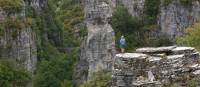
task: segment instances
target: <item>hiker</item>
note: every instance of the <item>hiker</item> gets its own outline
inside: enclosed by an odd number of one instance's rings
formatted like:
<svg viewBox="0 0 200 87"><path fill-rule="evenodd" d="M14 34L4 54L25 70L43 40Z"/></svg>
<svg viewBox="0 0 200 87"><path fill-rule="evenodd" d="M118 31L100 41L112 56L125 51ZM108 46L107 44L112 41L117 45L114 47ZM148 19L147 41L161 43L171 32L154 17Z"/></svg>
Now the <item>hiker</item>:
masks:
<svg viewBox="0 0 200 87"><path fill-rule="evenodd" d="M125 51L125 47L126 41L123 35L122 35L120 39L120 48L122 53L126 52Z"/></svg>

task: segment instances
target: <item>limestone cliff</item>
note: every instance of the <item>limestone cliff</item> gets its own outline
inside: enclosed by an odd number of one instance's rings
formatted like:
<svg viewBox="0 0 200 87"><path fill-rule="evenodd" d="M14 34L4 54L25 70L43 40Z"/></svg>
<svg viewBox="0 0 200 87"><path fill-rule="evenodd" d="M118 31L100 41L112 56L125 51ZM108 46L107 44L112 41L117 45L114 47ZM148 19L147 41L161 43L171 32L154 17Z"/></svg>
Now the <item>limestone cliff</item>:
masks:
<svg viewBox="0 0 200 87"><path fill-rule="evenodd" d="M0 57L3 58L16 60L17 64L17 67L22 67L26 69L31 72L32 76L33 75L36 69L36 65L38 60L38 50L41 45L41 37L44 38L48 38L44 40L48 43L48 40L49 36L47 36L48 31L44 31L48 28L46 26L48 20L42 19L41 14L44 14L44 8L47 8L47 0L16 0L12 2L5 0L1 0L0 11L0 27L1 29L0 34L1 32L0 41ZM34 18L29 17L29 15L35 15L41 17L41 20L44 20L43 24L39 24L42 26L37 25L37 27L42 27L43 33L42 35L34 30L33 23ZM33 86L32 81L25 86L26 87L31 87ZM8 6L8 7L5 6L9 5Z"/></svg>
<svg viewBox="0 0 200 87"><path fill-rule="evenodd" d="M86 20L86 24L88 32L88 34L87 38L83 44L82 47L81 51L80 56L78 59L77 65L75 73L74 78L75 83L79 84L84 82L86 80L91 78L92 77L92 73L96 71L101 67L101 68L106 70L109 72L111 72L112 66L112 60L115 54L115 45L114 32L110 24L109 25L109 20L112 15L112 11L110 1L104 0L85 0L84 3Z"/></svg>
<svg viewBox="0 0 200 87"><path fill-rule="evenodd" d="M181 2L177 0L173 0L169 5L165 6L163 5L164 1L165 0L163 0L160 10L161 13L160 13L158 21L159 25L160 26L163 33L166 33L172 36L179 35L183 33L184 29L192 25L193 23L197 22L198 19L199 21L200 15L200 2L198 1L196 1L192 2L192 4L188 6L183 4L184 3L179 3Z"/></svg>
<svg viewBox="0 0 200 87"><path fill-rule="evenodd" d="M20 4L19 11L14 12L10 12L11 8L10 10L1 9L1 14L0 12L1 19L2 20L0 20L3 27L1 33L0 41L1 53L1 58L13 58L18 62L20 66L24 67L28 70L32 72L35 70L36 62L37 64L37 54L36 39L36 35L31 28L31 27L26 25L26 14L25 10L27 5L28 5L29 1L22 1ZM18 10L13 8L12 10ZM17 1L21 2L19 0ZM7 23L9 24L6 24Z"/></svg>
<svg viewBox="0 0 200 87"><path fill-rule="evenodd" d="M178 87L185 87L194 77L199 82L200 69L199 64L200 56L198 51L191 47L180 47L170 46L172 47L168 47L148 48L140 48L135 51L138 53L131 53L117 54L115 58L115 60L113 64L113 87L163 87L171 85L175 85Z"/></svg>
<svg viewBox="0 0 200 87"><path fill-rule="evenodd" d="M190 26L198 20L199 20L200 16L200 3L198 0L190 1L188 1L192 3L184 3L183 0L160 0L161 4L160 2L159 14L157 16L157 24L160 28L162 33L165 33L173 37L177 35L178 35L182 34L185 28ZM138 16L140 17L144 15L145 5L145 1L148 1L146 0L116 0L117 3L115 4L123 4L133 16Z"/></svg>
<svg viewBox="0 0 200 87"><path fill-rule="evenodd" d="M37 61L37 54L36 39L36 35L31 28L31 27L26 25L26 20L25 16L26 16L25 12L26 6L26 2L22 1L18 1L18 5L19 7L14 8L13 6L13 9L11 4L11 9L4 9L3 5L2 5L0 13L1 18L0 23L1 21L1 31L0 44L1 58L10 58L16 60L17 64L18 62L18 67L23 67L27 69L29 71L33 73L33 72L35 69ZM28 83L27 86L28 87L32 87L32 83Z"/></svg>

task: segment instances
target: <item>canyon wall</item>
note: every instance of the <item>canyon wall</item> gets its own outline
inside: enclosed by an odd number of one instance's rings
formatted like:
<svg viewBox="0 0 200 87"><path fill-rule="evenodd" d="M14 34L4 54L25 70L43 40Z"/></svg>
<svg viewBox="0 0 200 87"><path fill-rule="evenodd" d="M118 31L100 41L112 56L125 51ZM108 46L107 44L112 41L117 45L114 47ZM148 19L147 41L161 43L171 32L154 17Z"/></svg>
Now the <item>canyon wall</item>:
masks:
<svg viewBox="0 0 200 87"><path fill-rule="evenodd" d="M97 71L99 66L100 68L106 69L110 71L112 68L111 69L111 64L114 54L115 56L114 46L115 48L114 32L109 22L112 15L112 12L117 6L122 5L128 9L129 13L133 16L139 17L141 18L145 15L144 13L146 4L146 0L92 0L85 0L83 1L82 1L85 13L85 18L86 18L85 22L87 27L88 33L88 35L81 47L81 50L79 54L78 61L76 65L74 76L74 82L78 84L80 84L91 77L93 72ZM160 0L159 7L159 13L156 20L159 27L160 33L164 33L169 35L170 37L174 37L182 34L185 28L190 26L198 20L200 16L200 6L199 1L193 1L190 5L186 5L181 2L178 0L173 0L169 2L166 2L166 0Z"/></svg>
<svg viewBox="0 0 200 87"><path fill-rule="evenodd" d="M107 72L111 72L112 68L112 60L115 54L115 43L114 32L109 22L112 15L112 6L109 0L85 0L84 3L86 22L87 29L88 33L87 37L84 43L83 43L79 58L78 57L78 62L77 62L75 71L74 78L75 83L79 85L80 84L89 79L92 78L92 74L100 69L100 68L109 71Z"/></svg>
<svg viewBox="0 0 200 87"><path fill-rule="evenodd" d="M27 1L22 1L20 5L21 5L20 10L17 12L11 12L8 10L1 9L0 16L1 16L1 20L0 20L2 25L6 23L6 22L10 24L3 27L1 31L0 44L1 58L11 58L16 60L20 67L24 67L31 72L32 72L36 69L35 68L37 61L37 54L36 39L36 35L31 28L31 27L26 25L26 6L30 3L34 4L38 4L39 2ZM17 10L13 8L12 10ZM17 19L20 18L22 19ZM13 23L14 22L16 23Z"/></svg>
<svg viewBox="0 0 200 87"><path fill-rule="evenodd" d="M183 34L184 29L190 26L194 23L198 21L200 17L200 3L198 0L192 1L187 1L191 3L185 3L181 0L160 0L160 4L159 13L157 16L157 24L160 28L161 32L169 35L172 37ZM144 14L145 6L145 1L147 0L117 0L116 3L117 1L118 5L122 4L123 5L127 8L130 14L137 17L138 16L140 17L146 14Z"/></svg>

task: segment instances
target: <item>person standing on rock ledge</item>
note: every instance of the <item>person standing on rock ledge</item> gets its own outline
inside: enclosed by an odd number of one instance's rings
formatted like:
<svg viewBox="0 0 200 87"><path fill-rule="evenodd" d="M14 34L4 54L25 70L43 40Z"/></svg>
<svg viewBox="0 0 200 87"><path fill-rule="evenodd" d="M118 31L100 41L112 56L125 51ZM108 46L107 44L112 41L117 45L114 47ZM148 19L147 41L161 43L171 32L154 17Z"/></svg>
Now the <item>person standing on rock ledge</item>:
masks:
<svg viewBox="0 0 200 87"><path fill-rule="evenodd" d="M119 42L120 42L120 48L122 53L126 52L125 51L126 40L125 39L123 35L122 35Z"/></svg>

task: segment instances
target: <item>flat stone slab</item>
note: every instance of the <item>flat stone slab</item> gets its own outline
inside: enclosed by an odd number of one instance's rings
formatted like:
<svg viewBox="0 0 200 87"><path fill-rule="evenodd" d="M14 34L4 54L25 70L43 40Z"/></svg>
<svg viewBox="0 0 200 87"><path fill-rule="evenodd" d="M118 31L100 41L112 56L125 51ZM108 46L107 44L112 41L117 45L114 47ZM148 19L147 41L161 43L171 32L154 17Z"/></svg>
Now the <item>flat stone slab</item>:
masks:
<svg viewBox="0 0 200 87"><path fill-rule="evenodd" d="M195 70L197 71L193 72L194 75L200 75L200 70Z"/></svg>
<svg viewBox="0 0 200 87"><path fill-rule="evenodd" d="M121 58L140 58L141 59L149 57L148 56L148 55L140 53L120 53L122 54L117 54L116 57Z"/></svg>
<svg viewBox="0 0 200 87"><path fill-rule="evenodd" d="M173 51L192 51L196 49L192 47L191 47L177 47L172 50Z"/></svg>
<svg viewBox="0 0 200 87"><path fill-rule="evenodd" d="M196 52L195 48L191 47L176 47L176 48L172 50L173 54L183 54L190 53L188 54L195 53Z"/></svg>
<svg viewBox="0 0 200 87"><path fill-rule="evenodd" d="M155 61L159 61L163 58L159 57L155 57L151 56L147 59L151 62Z"/></svg>
<svg viewBox="0 0 200 87"><path fill-rule="evenodd" d="M175 46L169 46L167 47L149 47L136 49L136 52L139 53L159 53L166 52L170 52L175 48L177 47Z"/></svg>
<svg viewBox="0 0 200 87"><path fill-rule="evenodd" d="M172 60L180 58L184 58L185 55L183 54L179 55L175 55L167 56L167 59L171 59Z"/></svg>
<svg viewBox="0 0 200 87"><path fill-rule="evenodd" d="M140 86L153 84L157 85L161 85L161 82L157 81L152 81L154 82L148 81L137 81L133 83L132 82L133 86Z"/></svg>

